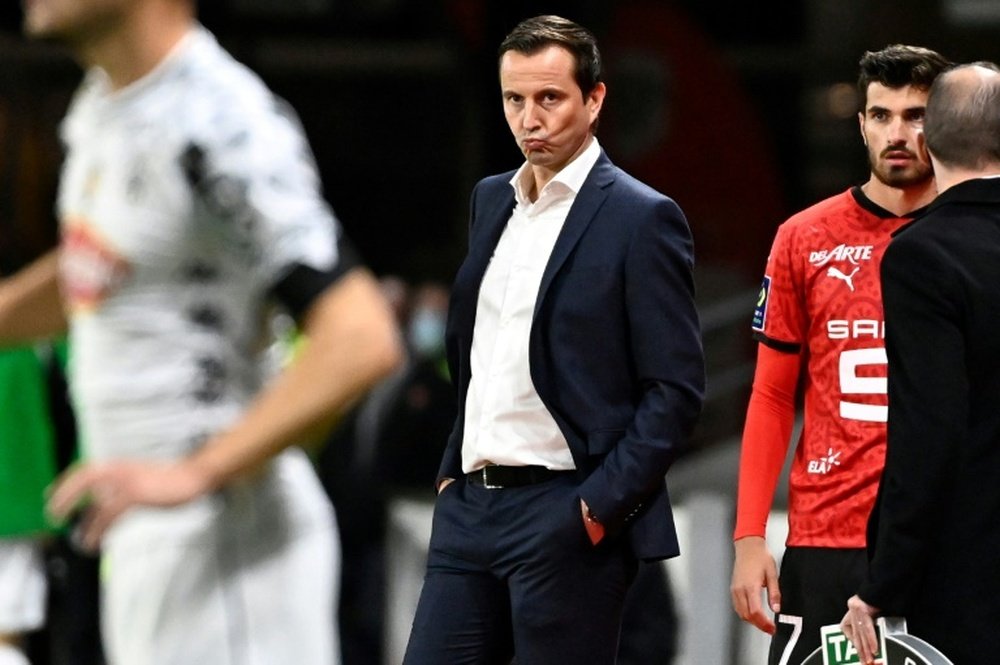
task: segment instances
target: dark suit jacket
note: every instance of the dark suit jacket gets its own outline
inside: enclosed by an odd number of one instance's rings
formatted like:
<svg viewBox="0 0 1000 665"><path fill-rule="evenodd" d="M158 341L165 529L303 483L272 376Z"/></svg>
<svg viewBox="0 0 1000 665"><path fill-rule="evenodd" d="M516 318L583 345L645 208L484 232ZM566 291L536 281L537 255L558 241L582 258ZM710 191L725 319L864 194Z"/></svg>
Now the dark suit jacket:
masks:
<svg viewBox="0 0 1000 665"><path fill-rule="evenodd" d="M957 663L994 662L1000 652L1000 340L1000 179L977 179L949 188L934 201L924 216L898 232L885 253L881 268L885 312L889 402L887 457L877 503L869 525L870 573L859 597L889 614L906 616L910 632L927 640Z"/></svg>
<svg viewBox="0 0 1000 665"><path fill-rule="evenodd" d="M664 558L679 554L664 476L669 466L682 450L702 405L704 370L699 324L693 300L692 241L687 223L676 203L621 171L602 153L574 202L543 273L529 339L529 360L534 386L566 438L581 479L579 493L612 537L625 530L637 556L647 559ZM447 333L448 361L458 393L459 414L440 467L439 477L460 477L465 399L470 379L470 354L480 283L515 204L510 172L481 180L472 194L469 252L454 281Z"/></svg>

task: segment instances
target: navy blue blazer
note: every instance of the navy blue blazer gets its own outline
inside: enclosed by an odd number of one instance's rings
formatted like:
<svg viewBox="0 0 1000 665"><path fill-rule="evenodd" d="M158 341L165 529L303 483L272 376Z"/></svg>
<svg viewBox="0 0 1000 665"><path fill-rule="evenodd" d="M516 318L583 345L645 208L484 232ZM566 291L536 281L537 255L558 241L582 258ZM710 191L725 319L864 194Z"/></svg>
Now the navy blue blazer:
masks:
<svg viewBox="0 0 1000 665"><path fill-rule="evenodd" d="M666 470L682 451L701 408L705 378L700 328L694 303L693 246L689 227L681 210L673 201L615 167L602 151L571 208L545 268L536 302L529 343L529 364L534 387L567 440L580 478L579 493L611 537L627 536L637 557L650 560L676 556L679 551L665 480ZM453 284L446 338L448 361L458 395L459 413L443 458L438 477L461 477L461 450L466 396L470 378L470 355L480 283L516 201L510 184L514 171L480 180L472 194L468 254Z"/></svg>

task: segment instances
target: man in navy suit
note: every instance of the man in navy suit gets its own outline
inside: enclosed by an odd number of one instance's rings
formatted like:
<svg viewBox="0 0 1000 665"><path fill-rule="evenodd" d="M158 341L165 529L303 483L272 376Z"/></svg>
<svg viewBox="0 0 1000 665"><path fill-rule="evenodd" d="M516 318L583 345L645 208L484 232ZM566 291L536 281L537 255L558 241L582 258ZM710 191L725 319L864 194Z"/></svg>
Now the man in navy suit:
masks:
<svg viewBox="0 0 1000 665"><path fill-rule="evenodd" d="M508 663L515 653L518 665L564 663L613 664L624 598L640 559L658 560L679 554L665 482L665 472L683 449L702 405L704 364L693 294L691 235L681 209L671 200L614 167L593 136L607 89L600 79L600 55L592 34L563 17L541 16L521 22L500 46L499 72L505 117L526 161L518 170L481 180L472 194L469 252L454 282L447 332L448 359L460 409L441 464L427 572L405 660L407 665Z"/></svg>

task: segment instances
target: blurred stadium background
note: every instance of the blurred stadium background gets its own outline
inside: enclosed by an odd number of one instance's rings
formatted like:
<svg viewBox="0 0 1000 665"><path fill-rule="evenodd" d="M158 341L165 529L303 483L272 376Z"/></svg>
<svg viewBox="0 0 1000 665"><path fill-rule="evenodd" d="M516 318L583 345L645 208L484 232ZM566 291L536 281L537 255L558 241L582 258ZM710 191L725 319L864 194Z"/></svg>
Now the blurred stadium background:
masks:
<svg viewBox="0 0 1000 665"><path fill-rule="evenodd" d="M748 322L774 227L792 212L867 178L868 169L857 129L856 63L862 52L898 42L929 46L957 61L1000 59L1000 4L992 0L841 0L791 0L773 3L644 0L539 2L515 0L201 0L201 18L225 46L297 109L314 150L330 202L369 264L379 274L396 274L414 283L431 279L449 282L463 254L468 194L479 177L515 167L520 160L502 117L495 73L495 48L519 19L539 13L561 13L596 32L605 58L609 96L598 138L620 166L675 198L689 216L697 247L699 300L710 367L708 404L691 453L679 463L671 483L685 529L685 555L670 564L682 615L681 663L743 663L759 657L761 639L736 625L729 609L730 534L738 439L754 360ZM81 73L61 48L22 39L18 3L7 1L0 8L0 273L10 272L52 246L56 234L52 208L61 153L56 128ZM395 519L399 550L419 558L420 510L404 506ZM395 586L403 616L409 579ZM772 537L781 545L780 514Z"/></svg>

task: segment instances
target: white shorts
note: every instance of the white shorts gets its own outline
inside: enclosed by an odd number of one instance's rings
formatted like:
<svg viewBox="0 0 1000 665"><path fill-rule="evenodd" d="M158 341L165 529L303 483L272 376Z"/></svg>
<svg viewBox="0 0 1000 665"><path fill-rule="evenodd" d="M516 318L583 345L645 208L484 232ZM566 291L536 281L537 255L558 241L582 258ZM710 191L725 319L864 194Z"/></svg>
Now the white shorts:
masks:
<svg viewBox="0 0 1000 665"><path fill-rule="evenodd" d="M44 564L40 542L35 539L13 538L0 539L0 634L19 634L38 629L43 625L45 617L47 587Z"/></svg>
<svg viewBox="0 0 1000 665"><path fill-rule="evenodd" d="M279 665L333 665L340 662L336 612L338 598L339 556L335 517L311 469L308 474L277 474L285 479L227 492L209 500L206 511L194 506L178 510L132 515L116 526L104 543L102 626L108 665ZM299 485L290 494L280 487L289 481ZM192 529L193 521L204 528Z"/></svg>

